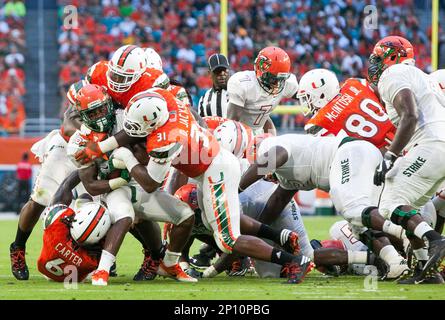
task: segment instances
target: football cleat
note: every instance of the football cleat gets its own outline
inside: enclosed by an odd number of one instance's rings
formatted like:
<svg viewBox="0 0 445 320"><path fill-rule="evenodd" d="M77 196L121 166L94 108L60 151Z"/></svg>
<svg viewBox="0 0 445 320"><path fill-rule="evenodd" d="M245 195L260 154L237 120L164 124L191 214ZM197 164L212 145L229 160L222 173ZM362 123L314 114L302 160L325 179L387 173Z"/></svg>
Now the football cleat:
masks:
<svg viewBox="0 0 445 320"><path fill-rule="evenodd" d="M112 277L116 277L118 276L117 271L117 269L116 262L114 262L110 269L110 271L109 276Z"/></svg>
<svg viewBox="0 0 445 320"><path fill-rule="evenodd" d="M144 250L144 260L139 270L132 280L137 281L149 281L154 280L157 275L158 267L159 269L160 260L153 260L151 256L149 252L150 251Z"/></svg>
<svg viewBox="0 0 445 320"><path fill-rule="evenodd" d="M314 267L314 265L311 260L307 257L303 255L299 255L292 260L293 261L286 265L287 269L283 271L287 272L287 279L288 277L287 284L298 284L302 282L306 274L310 272Z"/></svg>
<svg viewBox="0 0 445 320"><path fill-rule="evenodd" d="M189 258L190 265L195 269L198 270L204 270L211 265L211 258L209 258L209 256L205 254L200 253L195 255L194 256Z"/></svg>
<svg viewBox="0 0 445 320"><path fill-rule="evenodd" d="M441 239L433 241L430 242L428 251L429 257L428 261L426 262L420 275L419 276L418 281L422 281L428 274L430 271L438 269L441 263L445 256L445 238L441 238Z"/></svg>
<svg viewBox="0 0 445 320"><path fill-rule="evenodd" d="M26 264L25 253L25 248L23 248L17 247L13 242L10 246L10 254L11 266L11 270L14 276L17 280L28 280L29 278L29 272L28 268Z"/></svg>
<svg viewBox="0 0 445 320"><path fill-rule="evenodd" d="M419 261L414 268L414 269L413 273L409 276L399 280L397 283L400 284L420 284L418 283L425 284L444 284L445 282L442 276L439 272L436 271L429 274L424 278L420 280L420 276L422 272L424 264L420 261Z"/></svg>
<svg viewBox="0 0 445 320"><path fill-rule="evenodd" d="M101 286L107 286L109 277L109 272L108 272L104 270L97 270L93 272L92 277L92 285Z"/></svg>
<svg viewBox="0 0 445 320"><path fill-rule="evenodd" d="M251 261L249 257L241 257L232 262L232 263L231 267L227 270L226 269L226 274L229 276L243 276L248 272L250 271L251 267Z"/></svg>
<svg viewBox="0 0 445 320"><path fill-rule="evenodd" d="M165 266L163 262L161 260L158 271L158 275L168 277L176 280L182 282L195 282L199 281L197 279L190 276L186 273L184 271L180 266L179 263L169 267Z"/></svg>
<svg viewBox="0 0 445 320"><path fill-rule="evenodd" d="M300 247L298 241L298 236L296 232L293 231L289 233L288 238L284 244L283 247L286 251L294 255L298 255L300 252Z"/></svg>

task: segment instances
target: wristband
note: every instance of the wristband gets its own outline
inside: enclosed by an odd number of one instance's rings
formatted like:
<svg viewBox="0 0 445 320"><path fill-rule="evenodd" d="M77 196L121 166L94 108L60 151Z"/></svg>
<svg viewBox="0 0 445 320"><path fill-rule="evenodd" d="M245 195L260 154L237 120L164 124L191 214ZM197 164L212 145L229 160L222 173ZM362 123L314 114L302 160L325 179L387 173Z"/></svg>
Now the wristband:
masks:
<svg viewBox="0 0 445 320"><path fill-rule="evenodd" d="M127 169L131 174L132 169L136 166L140 164L138 160L135 158L133 154L130 154L123 159L123 160L125 163Z"/></svg>
<svg viewBox="0 0 445 320"><path fill-rule="evenodd" d="M385 153L388 154L393 158L398 158L398 155L397 155L393 152L389 150Z"/></svg>
<svg viewBox="0 0 445 320"><path fill-rule="evenodd" d="M109 185L111 190L115 190L119 188L128 184L128 182L124 179L120 177L119 177L117 178L116 178L109 180Z"/></svg>
<svg viewBox="0 0 445 320"><path fill-rule="evenodd" d="M98 146L102 153L106 153L115 149L119 147L119 145L115 137L113 136L112 136L100 142L98 142Z"/></svg>

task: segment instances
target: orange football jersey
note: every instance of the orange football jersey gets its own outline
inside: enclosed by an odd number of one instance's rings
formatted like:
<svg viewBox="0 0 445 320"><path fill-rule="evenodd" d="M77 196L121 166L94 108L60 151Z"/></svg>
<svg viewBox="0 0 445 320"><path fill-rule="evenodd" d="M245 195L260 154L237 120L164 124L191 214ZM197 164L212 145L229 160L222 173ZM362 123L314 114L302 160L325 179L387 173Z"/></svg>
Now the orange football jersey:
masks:
<svg viewBox="0 0 445 320"><path fill-rule="evenodd" d="M213 133L214 130L223 123L227 121L229 119L217 116L205 116L207 117L203 117L203 119L206 123L210 132Z"/></svg>
<svg viewBox="0 0 445 320"><path fill-rule="evenodd" d="M86 278L86 276L97 268L99 261L97 256L90 253L85 249L77 246L71 236L68 225L64 223L63 219L74 215L74 210L62 206L55 206L47 215L55 215L58 211L63 210L59 217L46 228L43 235L43 247L39 258L37 262L38 270L43 274L54 281L61 282L69 275L73 276L72 269L64 269L69 266L74 266L77 270L77 281L80 282Z"/></svg>
<svg viewBox="0 0 445 320"><path fill-rule="evenodd" d="M196 177L204 173L210 165L219 151L219 144L211 133L198 125L188 107L188 106L176 99L169 91L162 89L156 89L156 92L162 95L167 102L170 115L168 121L161 127L151 133L147 138L147 151L149 155L155 158L163 158L167 154L182 147L182 149L177 157L172 161L172 166L191 178ZM172 146L167 150L162 149L168 146Z"/></svg>
<svg viewBox="0 0 445 320"><path fill-rule="evenodd" d="M159 76L163 74L161 71L151 68L147 68L140 78L130 87L130 89L124 92L115 92L110 89L107 81L106 74L108 70L108 61L100 61L92 66L87 73L86 79L89 83L104 86L107 88L107 91L112 98L121 108L125 109L130 99L135 95L141 92L152 88L154 83Z"/></svg>
<svg viewBox="0 0 445 320"><path fill-rule="evenodd" d="M387 145L392 141L396 129L389 119L384 108L380 103L379 99L365 80L351 78L346 80L340 90L340 94L319 111L305 126L305 130L309 133L327 135L331 134L336 135L342 130L349 136L366 140L374 144L377 148L381 148Z"/></svg>

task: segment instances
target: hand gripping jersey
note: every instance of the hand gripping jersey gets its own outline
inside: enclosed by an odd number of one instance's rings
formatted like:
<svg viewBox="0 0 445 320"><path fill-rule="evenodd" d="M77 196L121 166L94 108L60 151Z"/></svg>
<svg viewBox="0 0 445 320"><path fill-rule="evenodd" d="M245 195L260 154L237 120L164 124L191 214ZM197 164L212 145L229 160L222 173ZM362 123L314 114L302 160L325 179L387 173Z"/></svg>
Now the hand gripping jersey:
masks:
<svg viewBox="0 0 445 320"><path fill-rule="evenodd" d="M99 260L97 255L89 252L84 248L78 246L71 237L69 227L64 221L74 215L74 211L63 205L55 205L47 209L45 221L45 228L43 236L43 245L41 253L37 263L38 269L42 274L55 281L59 282L63 282L66 277L70 274L72 278L73 267L77 268L77 281L80 282L87 277L86 276L97 268ZM72 268L64 269L69 266Z"/></svg>
<svg viewBox="0 0 445 320"><path fill-rule="evenodd" d="M340 90L340 94L319 111L306 125L305 129L308 133L316 135L337 135L342 129L348 136L363 139L374 144L377 148L381 148L389 144L392 140L396 130L385 111L381 105L377 96L369 86L365 80L351 78L346 80Z"/></svg>
<svg viewBox="0 0 445 320"><path fill-rule="evenodd" d="M188 107L177 99L168 91L161 89L156 89L157 93L161 94L167 102L170 115L169 120L161 127L151 133L147 138L147 151L150 156L160 161L170 156L176 152L180 154L172 161L172 166L191 178L199 176L206 171L219 151L219 144L211 133L198 125Z"/></svg>
<svg viewBox="0 0 445 320"><path fill-rule="evenodd" d="M121 108L125 109L130 99L136 94L149 89L152 88L155 82L163 73L157 69L147 68L146 70L138 80L138 81L133 84L130 89L124 92L115 92L110 89L108 85L106 74L108 70L108 61L101 61L91 66L87 73L86 79L89 83L103 86L107 88L107 91L112 98L114 102L118 104Z"/></svg>

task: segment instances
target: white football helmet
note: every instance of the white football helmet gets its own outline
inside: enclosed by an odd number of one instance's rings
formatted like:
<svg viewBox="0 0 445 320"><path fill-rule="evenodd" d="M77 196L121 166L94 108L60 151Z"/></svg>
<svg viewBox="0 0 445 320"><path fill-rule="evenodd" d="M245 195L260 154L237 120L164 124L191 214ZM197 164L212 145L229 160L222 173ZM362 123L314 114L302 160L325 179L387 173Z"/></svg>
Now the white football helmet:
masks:
<svg viewBox="0 0 445 320"><path fill-rule="evenodd" d="M440 69L431 73L430 76L434 78L439 84L440 88L445 95L445 69Z"/></svg>
<svg viewBox="0 0 445 320"><path fill-rule="evenodd" d="M92 245L98 243L107 233L111 225L111 220L109 212L104 206L97 202L91 202L83 205L75 211L75 215L70 229L70 233L74 240L80 245Z"/></svg>
<svg viewBox="0 0 445 320"><path fill-rule="evenodd" d="M156 69L162 72L163 72L163 66L162 59L160 56L154 49L150 48L143 48L147 62L147 67Z"/></svg>
<svg viewBox="0 0 445 320"><path fill-rule="evenodd" d="M147 66L147 63L144 50L134 45L126 45L116 50L108 64L108 70L106 74L108 86L113 92L125 92L129 90L132 85L136 82L145 71Z"/></svg>
<svg viewBox="0 0 445 320"><path fill-rule="evenodd" d="M229 151L237 157L240 158L242 157L248 145L249 141L249 136L247 131L243 124L237 121L232 120L228 120L216 128L213 133L216 139L220 144L223 148Z"/></svg>
<svg viewBox="0 0 445 320"><path fill-rule="evenodd" d="M326 69L314 69L304 74L299 83L299 89L297 93L297 97L299 100L301 105L308 108L309 112L305 112L305 116L310 113L315 114L320 109L327 105L327 103L340 93L340 87L338 79L334 73Z"/></svg>
<svg viewBox="0 0 445 320"><path fill-rule="evenodd" d="M145 137L158 128L165 124L169 117L169 113L166 100L158 93L154 89L150 89L134 96L129 102L124 114L124 130L129 136L138 137Z"/></svg>

